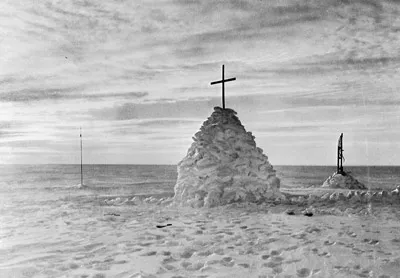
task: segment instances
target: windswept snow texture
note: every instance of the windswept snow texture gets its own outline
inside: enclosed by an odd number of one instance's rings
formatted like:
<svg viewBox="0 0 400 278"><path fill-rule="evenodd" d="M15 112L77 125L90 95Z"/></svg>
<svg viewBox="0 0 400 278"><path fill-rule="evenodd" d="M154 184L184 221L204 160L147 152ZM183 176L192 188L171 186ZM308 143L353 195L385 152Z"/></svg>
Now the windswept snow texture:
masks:
<svg viewBox="0 0 400 278"><path fill-rule="evenodd" d="M365 185L361 183L349 174L347 173L342 174L338 173L334 173L332 176L328 177L328 179L323 183L322 187L336 188L343 189L367 189Z"/></svg>
<svg viewBox="0 0 400 278"><path fill-rule="evenodd" d="M193 138L193 142L186 156L178 165L178 178L174 189L175 191L174 201L183 205L188 205L194 207L212 207L240 201L260 202L269 199L283 197L279 191L280 181L276 176L275 172L266 155L263 154L263 150L257 147L251 132L247 132L236 115L235 110L215 107L214 111Z"/></svg>

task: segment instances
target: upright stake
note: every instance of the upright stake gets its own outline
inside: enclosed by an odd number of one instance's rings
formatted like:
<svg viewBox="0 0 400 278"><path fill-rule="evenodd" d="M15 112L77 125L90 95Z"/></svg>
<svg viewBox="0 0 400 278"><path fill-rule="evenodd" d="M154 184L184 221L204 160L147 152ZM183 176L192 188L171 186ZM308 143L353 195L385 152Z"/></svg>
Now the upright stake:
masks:
<svg viewBox="0 0 400 278"><path fill-rule="evenodd" d="M337 173L343 173L343 133L341 133L341 134L338 141L338 145L337 160Z"/></svg>
<svg viewBox="0 0 400 278"><path fill-rule="evenodd" d="M83 162L82 147L82 132L80 127L80 143L81 159L81 168L80 166L81 170L81 185L83 185Z"/></svg>

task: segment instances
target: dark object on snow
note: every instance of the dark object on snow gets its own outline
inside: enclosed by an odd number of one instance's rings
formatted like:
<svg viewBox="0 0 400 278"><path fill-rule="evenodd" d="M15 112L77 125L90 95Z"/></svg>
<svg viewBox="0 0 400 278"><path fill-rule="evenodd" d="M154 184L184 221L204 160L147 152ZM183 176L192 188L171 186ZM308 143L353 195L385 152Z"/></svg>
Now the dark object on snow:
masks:
<svg viewBox="0 0 400 278"><path fill-rule="evenodd" d="M169 224L169 223L165 225L156 225L157 228L163 228L168 226L172 226L172 224Z"/></svg>
<svg viewBox="0 0 400 278"><path fill-rule="evenodd" d="M307 211L302 214L309 217L313 216L313 213L309 211Z"/></svg>
<svg viewBox="0 0 400 278"><path fill-rule="evenodd" d="M106 216L110 215L113 216L120 216L120 214L114 213L108 213L104 215Z"/></svg>
<svg viewBox="0 0 400 278"><path fill-rule="evenodd" d="M295 215L295 214L294 210L287 210L286 213L288 215Z"/></svg>

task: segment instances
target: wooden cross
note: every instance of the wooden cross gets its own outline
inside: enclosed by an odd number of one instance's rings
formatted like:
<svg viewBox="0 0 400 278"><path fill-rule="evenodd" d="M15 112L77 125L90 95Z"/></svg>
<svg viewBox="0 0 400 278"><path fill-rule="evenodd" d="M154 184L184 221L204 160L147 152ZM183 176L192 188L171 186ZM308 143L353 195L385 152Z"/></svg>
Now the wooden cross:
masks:
<svg viewBox="0 0 400 278"><path fill-rule="evenodd" d="M224 65L222 65L222 79L218 81L215 81L211 82L211 85L222 83L222 99L223 109L225 109L225 82L233 81L237 79L236 78L232 78L226 79L224 77Z"/></svg>

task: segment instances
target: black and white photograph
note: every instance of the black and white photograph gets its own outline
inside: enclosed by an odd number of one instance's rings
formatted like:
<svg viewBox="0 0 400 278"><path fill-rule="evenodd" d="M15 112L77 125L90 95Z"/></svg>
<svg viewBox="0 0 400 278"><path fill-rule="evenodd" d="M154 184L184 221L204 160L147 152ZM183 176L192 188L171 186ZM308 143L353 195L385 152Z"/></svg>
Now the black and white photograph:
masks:
<svg viewBox="0 0 400 278"><path fill-rule="evenodd" d="M290 278L352 277L400 278L400 0L14 0L0 0L0 278Z"/></svg>

